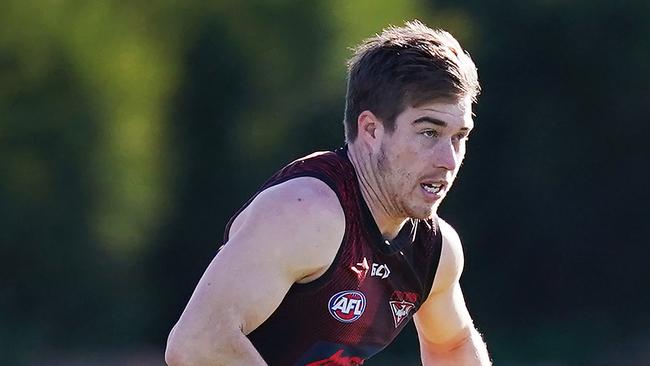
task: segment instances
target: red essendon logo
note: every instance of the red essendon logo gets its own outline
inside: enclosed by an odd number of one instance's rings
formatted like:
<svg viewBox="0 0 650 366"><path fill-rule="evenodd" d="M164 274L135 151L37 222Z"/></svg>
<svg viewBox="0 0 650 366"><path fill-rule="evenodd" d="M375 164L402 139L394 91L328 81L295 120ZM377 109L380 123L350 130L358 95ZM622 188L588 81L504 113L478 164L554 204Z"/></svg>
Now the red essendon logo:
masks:
<svg viewBox="0 0 650 366"><path fill-rule="evenodd" d="M331 315L340 322L349 323L354 322L362 316L366 306L366 299L363 293L359 291L348 290L346 291L342 291L337 293L331 297L328 303L328 308Z"/></svg>
<svg viewBox="0 0 650 366"><path fill-rule="evenodd" d="M413 309L418 301L419 295L414 292L398 291L394 291L389 302L394 322L395 328L399 327L403 322L404 320L409 318L409 314Z"/></svg>
<svg viewBox="0 0 650 366"><path fill-rule="evenodd" d="M396 329L408 316L408 315L415 305L412 303L404 301L390 301L389 303L391 308L394 322Z"/></svg>

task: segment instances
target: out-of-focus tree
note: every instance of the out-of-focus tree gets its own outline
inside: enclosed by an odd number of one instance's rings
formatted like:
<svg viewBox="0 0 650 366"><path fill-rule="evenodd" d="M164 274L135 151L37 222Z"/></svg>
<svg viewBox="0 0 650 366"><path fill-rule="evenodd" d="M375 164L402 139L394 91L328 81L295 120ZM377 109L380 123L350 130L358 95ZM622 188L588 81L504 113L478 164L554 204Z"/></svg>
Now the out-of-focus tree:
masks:
<svg viewBox="0 0 650 366"><path fill-rule="evenodd" d="M362 34L371 29L369 22L348 24L363 8L340 10L326 2L313 3L283 2L214 3L157 1L146 5L137 3L60 1L46 2L10 0L2 3L0 14L0 134L3 155L0 190L3 206L2 257L12 260L1 269L7 281L0 304L2 344L11 344L7 357L79 347L114 347L150 339L160 341L217 244L226 216L282 161L317 147L327 148L341 144L342 95L344 88L344 57L332 57L332 49L342 56L347 33ZM376 31L392 16L397 25L417 6L405 1L390 8L377 8L372 28ZM309 141L312 131L318 131L322 141Z"/></svg>
<svg viewBox="0 0 650 366"><path fill-rule="evenodd" d="M465 296L499 364L534 362L598 363L621 349L610 344L624 338L629 345L642 338L649 324L650 291L639 291L638 283L650 277L646 263L649 208L644 165L649 148L636 140L647 134L649 66L643 58L650 53L649 34L648 4L639 1L574 3L551 1L520 2L450 1L281 1L212 2L159 0L155 2L6 0L0 4L0 253L0 358L18 365L41 354L135 347L147 342L159 347L219 244L226 220L274 170L286 162L317 149L335 148L343 143L342 121L348 48L386 26L415 18L452 32L475 58L484 90L476 110L476 125L463 171L441 212L458 228L466 246ZM376 360L377 364L407 363L418 358L413 328Z"/></svg>
<svg viewBox="0 0 650 366"><path fill-rule="evenodd" d="M647 283L650 273L641 247L649 233L645 220L650 217L647 169L643 168L650 151L638 138L649 135L650 99L646 90L650 82L650 68L641 55L650 55L650 42L643 35L650 33L650 3L639 1L609 2L506 1L496 2L471 1L464 5L477 29L474 52L484 90L476 112L478 121L461 178L445 209L462 228L467 248L469 269L464 279L472 285L469 303L497 339L495 353L518 360L563 360L569 364L644 364L648 362L632 361L634 350L648 348L634 339L647 339L649 292L639 288L639 281ZM604 357L617 353L629 355L625 360L612 361ZM455 6L454 2L444 0L440 6Z"/></svg>
<svg viewBox="0 0 650 366"><path fill-rule="evenodd" d="M5 360L21 356L37 357L40 352L75 347L124 344L142 339L149 306L139 262L160 220L165 217L169 181L168 156L169 144L166 129L166 103L174 87L180 38L163 26L165 16L172 20L170 4L146 7L112 1L86 2L68 1L9 1L0 4L0 145L2 156L0 174L0 199L2 206L1 276L4 283L0 300L0 350L9 354Z"/></svg>

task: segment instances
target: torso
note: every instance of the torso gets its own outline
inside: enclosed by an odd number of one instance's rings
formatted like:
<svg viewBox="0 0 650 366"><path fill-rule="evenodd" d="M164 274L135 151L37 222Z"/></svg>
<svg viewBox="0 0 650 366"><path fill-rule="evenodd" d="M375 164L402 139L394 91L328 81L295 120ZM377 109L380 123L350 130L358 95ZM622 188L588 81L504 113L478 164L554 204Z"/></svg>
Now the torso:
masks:
<svg viewBox="0 0 650 366"><path fill-rule="evenodd" d="M389 245L385 243L360 193L354 169L342 148L334 152L317 154L295 161L277 173L260 188L260 192L267 188L298 177L313 177L323 181L336 193L345 215L345 233L335 258L329 263L298 281L291 287L280 305L264 323L247 336L269 365L357 365L387 346L405 326L429 294L440 256L442 241L436 219L424 221L410 220ZM230 233L235 233L245 218L247 203L226 228L226 242Z"/></svg>

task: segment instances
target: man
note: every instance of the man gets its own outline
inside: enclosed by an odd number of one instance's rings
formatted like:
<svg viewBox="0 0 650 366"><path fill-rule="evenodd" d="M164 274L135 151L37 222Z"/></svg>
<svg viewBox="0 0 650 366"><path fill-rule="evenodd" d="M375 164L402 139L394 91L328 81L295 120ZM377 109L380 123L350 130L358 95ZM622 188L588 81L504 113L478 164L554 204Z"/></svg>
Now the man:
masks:
<svg viewBox="0 0 650 366"><path fill-rule="evenodd" d="M419 337L422 361L426 365L490 365L488 353L467 311L458 281L464 264L461 243L454 229L437 216L437 208L449 190L464 157L466 139L473 126L471 107L480 90L474 63L449 33L429 29L417 20L399 28L391 27L360 44L349 64L348 87L345 117L346 145L337 151L316 153L293 162L271 177L226 226L225 243L207 269L168 340L165 360L171 365L358 365L390 343L413 316Z"/></svg>

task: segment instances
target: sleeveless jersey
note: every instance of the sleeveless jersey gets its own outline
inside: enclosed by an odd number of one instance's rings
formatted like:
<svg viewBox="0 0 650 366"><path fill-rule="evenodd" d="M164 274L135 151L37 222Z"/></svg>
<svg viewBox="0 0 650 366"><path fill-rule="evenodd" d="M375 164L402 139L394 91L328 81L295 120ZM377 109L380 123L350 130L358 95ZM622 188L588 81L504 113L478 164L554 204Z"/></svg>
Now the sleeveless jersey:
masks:
<svg viewBox="0 0 650 366"><path fill-rule="evenodd" d="M440 256L442 241L436 218L427 220L410 220L403 227L395 239L391 241L384 240L361 194L354 168L347 156L347 146L332 152L317 153L295 161L272 176L257 192L297 177L314 177L324 182L336 193L345 215L345 232L339 249L331 265L320 278L305 284L294 284L273 314L247 337L269 365L359 365L389 344L405 326L427 297L431 288ZM227 224L225 238L227 243L229 229L234 219L255 197L254 195L249 201Z"/></svg>

